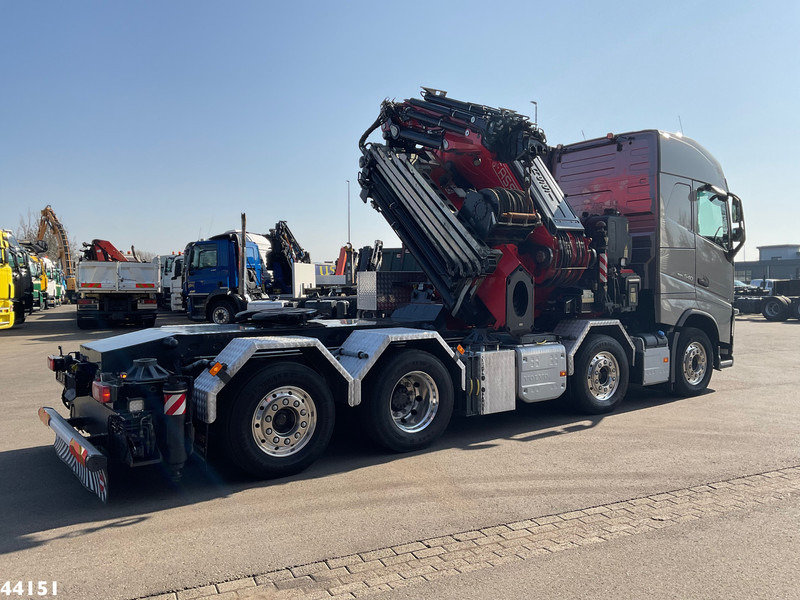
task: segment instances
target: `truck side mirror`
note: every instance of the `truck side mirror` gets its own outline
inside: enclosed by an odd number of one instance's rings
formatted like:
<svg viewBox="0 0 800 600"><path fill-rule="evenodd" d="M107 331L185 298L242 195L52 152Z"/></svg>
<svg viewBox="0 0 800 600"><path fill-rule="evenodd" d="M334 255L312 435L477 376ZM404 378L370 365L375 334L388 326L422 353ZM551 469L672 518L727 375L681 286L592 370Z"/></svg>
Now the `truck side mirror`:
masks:
<svg viewBox="0 0 800 600"><path fill-rule="evenodd" d="M743 248L746 237L744 216L741 198L733 194L729 194L732 221L731 234L732 247L727 252L728 257L731 261L739 251Z"/></svg>

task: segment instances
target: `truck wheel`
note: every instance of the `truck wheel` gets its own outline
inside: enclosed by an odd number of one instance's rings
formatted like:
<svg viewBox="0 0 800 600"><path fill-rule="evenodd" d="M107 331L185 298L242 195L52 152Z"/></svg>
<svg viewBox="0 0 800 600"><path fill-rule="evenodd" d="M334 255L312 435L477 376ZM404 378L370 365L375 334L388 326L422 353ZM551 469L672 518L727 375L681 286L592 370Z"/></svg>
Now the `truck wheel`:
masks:
<svg viewBox="0 0 800 600"><path fill-rule="evenodd" d="M800 299L796 298L792 304L791 309L792 316L797 319L800 319Z"/></svg>
<svg viewBox="0 0 800 600"><path fill-rule="evenodd" d="M82 330L91 329L96 326L96 321L93 319L78 319L77 324L78 328Z"/></svg>
<svg viewBox="0 0 800 600"><path fill-rule="evenodd" d="M769 321L785 321L789 315L789 301L785 298L781 296L775 296L763 300L761 314Z"/></svg>
<svg viewBox="0 0 800 600"><path fill-rule="evenodd" d="M405 452L421 449L428 446L444 432L452 416L454 401L453 385L449 373L440 360L426 352L406 349L385 364L385 371L376 373L364 395L365 403L361 408L360 415L367 434L377 443L392 451Z"/></svg>
<svg viewBox="0 0 800 600"><path fill-rule="evenodd" d="M304 470L323 453L329 442L333 431L335 412L332 396L323 378L310 368L294 363L285 362L272 365L257 374L240 389L233 400L225 425L225 439L231 460L243 470L257 478L271 478L287 476Z"/></svg>
<svg viewBox="0 0 800 600"><path fill-rule="evenodd" d="M604 335L592 335L587 337L575 356L574 372L569 381L571 399L574 406L585 414L602 414L611 412L620 404L627 391L629 380L629 366L627 357L621 345L614 338Z"/></svg>
<svg viewBox="0 0 800 600"><path fill-rule="evenodd" d="M676 350L674 394L683 397L696 396L706 389L710 381L712 373L712 348L709 338L702 330L694 328L685 328L681 330Z"/></svg>
<svg viewBox="0 0 800 600"><path fill-rule="evenodd" d="M235 310L231 303L225 300L214 302L209 309L209 320L216 324L228 324L233 322L235 314Z"/></svg>

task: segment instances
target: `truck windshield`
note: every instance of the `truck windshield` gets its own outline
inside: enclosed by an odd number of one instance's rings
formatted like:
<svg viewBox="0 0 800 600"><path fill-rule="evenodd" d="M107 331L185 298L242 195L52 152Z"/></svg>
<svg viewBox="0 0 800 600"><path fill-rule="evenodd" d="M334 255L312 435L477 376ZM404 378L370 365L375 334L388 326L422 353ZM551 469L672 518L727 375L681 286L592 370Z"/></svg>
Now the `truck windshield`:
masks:
<svg viewBox="0 0 800 600"><path fill-rule="evenodd" d="M171 269L176 257L171 255L165 258L162 265L163 273L167 274L171 273Z"/></svg>
<svg viewBox="0 0 800 600"><path fill-rule="evenodd" d="M697 193L697 213L698 217L697 230L699 235L720 246L727 249L730 243L728 210L725 198L721 198L712 190L700 189Z"/></svg>

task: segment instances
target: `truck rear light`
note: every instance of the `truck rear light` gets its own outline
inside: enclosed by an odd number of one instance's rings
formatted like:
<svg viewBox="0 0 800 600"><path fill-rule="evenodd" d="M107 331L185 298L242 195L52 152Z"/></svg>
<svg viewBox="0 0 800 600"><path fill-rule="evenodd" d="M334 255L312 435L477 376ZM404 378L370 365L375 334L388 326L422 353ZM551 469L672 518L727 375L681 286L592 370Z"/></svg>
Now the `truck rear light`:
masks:
<svg viewBox="0 0 800 600"><path fill-rule="evenodd" d="M128 400L128 411L132 413L138 413L143 411L145 407L145 403L144 398L133 398Z"/></svg>
<svg viewBox="0 0 800 600"><path fill-rule="evenodd" d="M77 310L99 310L99 302L97 299L89 298L83 298L77 300Z"/></svg>
<svg viewBox="0 0 800 600"><path fill-rule="evenodd" d="M137 308L140 310L154 311L157 310L157 300L148 298L142 298L137 301Z"/></svg>
<svg viewBox="0 0 800 600"><path fill-rule="evenodd" d="M66 363L63 355L49 355L47 358L47 363L49 370L57 372L66 370Z"/></svg>
<svg viewBox="0 0 800 600"><path fill-rule="evenodd" d="M101 403L111 403L111 387L107 384L103 382L99 381L92 381L92 397L97 401Z"/></svg>

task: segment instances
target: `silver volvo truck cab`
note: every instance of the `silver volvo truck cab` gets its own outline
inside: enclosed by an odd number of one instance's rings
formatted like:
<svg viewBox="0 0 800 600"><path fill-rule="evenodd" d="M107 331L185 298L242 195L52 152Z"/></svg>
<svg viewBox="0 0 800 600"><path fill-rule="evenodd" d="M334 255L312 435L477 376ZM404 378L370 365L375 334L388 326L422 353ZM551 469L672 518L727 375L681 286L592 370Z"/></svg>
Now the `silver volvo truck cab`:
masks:
<svg viewBox="0 0 800 600"><path fill-rule="evenodd" d="M733 330L733 258L743 245L745 237L743 212L740 199L729 192L721 166L705 148L687 137L654 130L647 130L557 147L551 158L551 167L571 206L578 215L617 211L629 219L632 242L630 267L642 276L642 295L638 318L666 328L690 326L704 330L716 348L715 367L727 366L732 358Z"/></svg>

